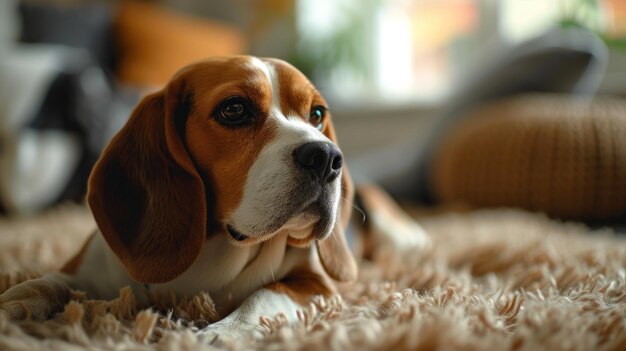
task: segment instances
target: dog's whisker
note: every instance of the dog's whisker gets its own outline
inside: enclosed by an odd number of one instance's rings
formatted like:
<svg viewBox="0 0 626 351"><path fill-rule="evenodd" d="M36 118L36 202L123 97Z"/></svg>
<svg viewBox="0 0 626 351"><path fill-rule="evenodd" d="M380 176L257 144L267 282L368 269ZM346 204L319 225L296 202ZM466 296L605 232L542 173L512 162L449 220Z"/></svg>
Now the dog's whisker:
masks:
<svg viewBox="0 0 626 351"><path fill-rule="evenodd" d="M269 268L270 266L270 271L272 279L272 282L276 282L273 266L274 265L270 262ZM270 246L269 248L271 251L271 246L273 243L275 241L270 239L268 245Z"/></svg>
<svg viewBox="0 0 626 351"><path fill-rule="evenodd" d="M342 199L347 202L356 210L360 213L362 217L361 224L365 223L367 216L365 212L353 202L342 196Z"/></svg>
<svg viewBox="0 0 626 351"><path fill-rule="evenodd" d="M332 239L333 240L337 241L337 243L340 243L336 240L338 240L334 234L333 236L334 229L333 232L332 231L330 236ZM329 240L328 238L327 240Z"/></svg>

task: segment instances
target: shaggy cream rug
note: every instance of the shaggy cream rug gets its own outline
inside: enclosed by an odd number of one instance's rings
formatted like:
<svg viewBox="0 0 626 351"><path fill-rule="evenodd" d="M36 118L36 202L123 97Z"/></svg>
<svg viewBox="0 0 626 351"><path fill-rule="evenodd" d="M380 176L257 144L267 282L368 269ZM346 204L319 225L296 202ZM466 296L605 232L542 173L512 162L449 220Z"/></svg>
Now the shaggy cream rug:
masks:
<svg viewBox="0 0 626 351"><path fill-rule="evenodd" d="M591 231L580 225L555 222L538 215L503 210L441 215L420 219L422 224L433 240L433 248L425 254L401 257L392 253L378 252L374 260L360 263L359 283L342 287L342 296L328 300L316 299L301 314L300 322L292 326L286 325L279 316L270 316L260 322L268 333L261 339L240 338L222 345L212 345L196 336L197 329L217 319L209 296L202 294L181 301L171 297L163 298L151 309L135 306L133 294L123 288L118 299L111 301L86 300L80 294L52 319L45 322L13 323L0 316L0 350L67 350L90 349L139 350L209 350L218 347L231 349L308 350L338 349L381 350L626 350L626 240L607 231ZM32 219L0 219L0 292L23 280L58 268L95 226L88 211L79 206L64 206Z"/></svg>

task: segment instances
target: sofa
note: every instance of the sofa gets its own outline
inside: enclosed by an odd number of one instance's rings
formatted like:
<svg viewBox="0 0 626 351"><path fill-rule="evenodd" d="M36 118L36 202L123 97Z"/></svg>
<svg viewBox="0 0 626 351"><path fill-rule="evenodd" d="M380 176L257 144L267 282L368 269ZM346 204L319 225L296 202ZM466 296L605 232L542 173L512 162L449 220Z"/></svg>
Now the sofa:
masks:
<svg viewBox="0 0 626 351"><path fill-rule="evenodd" d="M234 25L175 11L153 2L131 1L68 4L52 2L12 1L2 3L4 20L0 33L2 49L0 53L0 142L3 146L0 155L0 209L13 214L32 213L64 200L82 201L86 188L86 179L100 152L110 138L122 125L141 96L164 85L180 67L208 56L244 53L246 49L245 34Z"/></svg>

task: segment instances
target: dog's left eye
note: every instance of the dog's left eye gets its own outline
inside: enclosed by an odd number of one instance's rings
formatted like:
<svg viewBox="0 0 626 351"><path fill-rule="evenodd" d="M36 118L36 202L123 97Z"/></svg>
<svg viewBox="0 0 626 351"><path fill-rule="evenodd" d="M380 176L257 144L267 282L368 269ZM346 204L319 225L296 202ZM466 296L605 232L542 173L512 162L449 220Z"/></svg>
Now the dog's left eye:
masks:
<svg viewBox="0 0 626 351"><path fill-rule="evenodd" d="M251 116L250 110L247 102L244 98L236 96L225 99L222 103L221 102L216 110L215 116L219 121L227 125L234 126L239 125L246 122L250 120Z"/></svg>
<svg viewBox="0 0 626 351"><path fill-rule="evenodd" d="M324 118L326 114L327 109L325 107L321 106L315 106L317 107L313 107L310 113L309 120L311 124L319 130L323 130L324 126Z"/></svg>

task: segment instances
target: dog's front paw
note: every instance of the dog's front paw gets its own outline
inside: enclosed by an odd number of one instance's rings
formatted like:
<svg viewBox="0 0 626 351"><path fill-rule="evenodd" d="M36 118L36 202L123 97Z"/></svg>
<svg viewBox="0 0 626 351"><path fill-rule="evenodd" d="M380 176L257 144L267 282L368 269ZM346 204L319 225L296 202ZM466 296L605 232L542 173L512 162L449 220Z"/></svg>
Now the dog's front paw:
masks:
<svg viewBox="0 0 626 351"><path fill-rule="evenodd" d="M390 228L386 228L384 235L380 236L381 244L391 248L397 252L419 252L430 248L431 244L430 238L420 225L407 217L404 222L400 223L397 219L395 224L388 224Z"/></svg>
<svg viewBox="0 0 626 351"><path fill-rule="evenodd" d="M378 225L373 228L374 239L379 250L392 250L393 252L402 253L406 252L415 253L423 252L431 247L431 239L419 224L408 218L404 219L396 218L392 220L379 220Z"/></svg>
<svg viewBox="0 0 626 351"><path fill-rule="evenodd" d="M371 236L371 241L370 246L375 247L377 251L407 252L418 253L426 250L431 247L431 239L418 223L412 218L387 194L383 190L376 186L370 185L361 185L357 190L367 214L368 225Z"/></svg>
<svg viewBox="0 0 626 351"><path fill-rule="evenodd" d="M28 319L41 321L47 319L53 311L53 309L43 301L36 299L20 299L16 300L0 300L0 314L13 321L19 321Z"/></svg>
<svg viewBox="0 0 626 351"><path fill-rule="evenodd" d="M62 310L63 306L71 299L71 291L67 285L63 282L51 276L26 281L10 288L0 295L0 312L6 316L11 320L22 320L26 319L43 320L47 319L52 313Z"/></svg>
<svg viewBox="0 0 626 351"><path fill-rule="evenodd" d="M262 338L264 335L262 328L253 326L246 323L242 323L235 321L234 322L223 320L212 324L204 328L198 332L198 336L203 342L218 346L225 346L232 345L237 340L245 339Z"/></svg>

